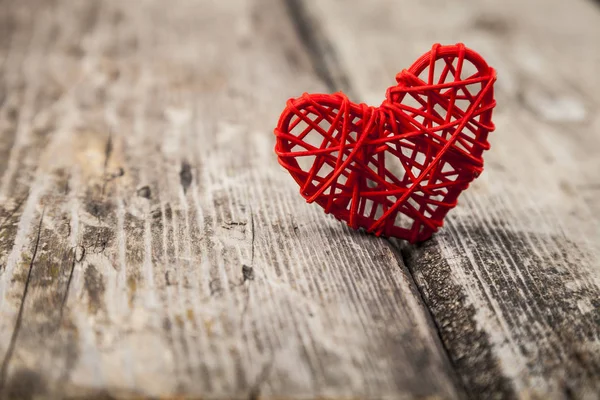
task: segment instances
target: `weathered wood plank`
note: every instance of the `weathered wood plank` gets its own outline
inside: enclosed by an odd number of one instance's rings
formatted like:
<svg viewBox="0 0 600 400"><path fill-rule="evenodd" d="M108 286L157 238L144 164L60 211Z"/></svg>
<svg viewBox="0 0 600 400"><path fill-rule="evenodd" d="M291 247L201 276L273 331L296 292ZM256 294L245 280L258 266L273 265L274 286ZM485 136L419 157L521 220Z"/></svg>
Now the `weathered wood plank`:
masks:
<svg viewBox="0 0 600 400"><path fill-rule="evenodd" d="M492 150L486 154L486 171L462 197L458 208L451 213L444 229L429 242L416 246L401 245L409 267L433 315L448 352L468 392L475 397L597 398L600 388L600 203L598 195L600 136L600 80L596 79L599 62L600 11L593 2L579 1L462 1L445 4L429 2L346 2L330 1L311 2L311 14L333 45L336 56L359 100L378 105L397 72L408 66L435 42L450 43L463 42L482 53L498 71L496 123L497 131L491 135Z"/></svg>
<svg viewBox="0 0 600 400"><path fill-rule="evenodd" d="M3 96L0 111L0 323L0 397L133 396L272 397L286 395L296 397L460 397L461 391L428 313L398 252L385 241L349 230L300 199L295 184L274 161L272 128L287 98L304 90L325 91L282 3L256 2L143 1L14 1L0 9L5 36L0 39Z"/></svg>

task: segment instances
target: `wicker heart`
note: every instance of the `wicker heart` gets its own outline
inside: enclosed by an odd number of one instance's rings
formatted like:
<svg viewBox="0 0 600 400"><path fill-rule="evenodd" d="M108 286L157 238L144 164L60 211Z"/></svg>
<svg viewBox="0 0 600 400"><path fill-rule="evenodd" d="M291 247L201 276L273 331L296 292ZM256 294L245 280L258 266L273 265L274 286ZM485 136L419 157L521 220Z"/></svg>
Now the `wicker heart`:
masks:
<svg viewBox="0 0 600 400"><path fill-rule="evenodd" d="M355 229L361 227L377 235L398 237L414 242L427 239L440 227L447 212L456 205L458 196L483 170L482 152L490 148L486 137L494 128L491 118L494 105L493 86L496 75L480 55L462 45L444 46L437 44L408 69L396 75L397 85L387 89L386 98L379 108L353 103L343 94L308 94L289 100L275 131L277 139L275 148L280 164L285 167L300 186L300 194L310 202L316 202L326 211Z"/></svg>

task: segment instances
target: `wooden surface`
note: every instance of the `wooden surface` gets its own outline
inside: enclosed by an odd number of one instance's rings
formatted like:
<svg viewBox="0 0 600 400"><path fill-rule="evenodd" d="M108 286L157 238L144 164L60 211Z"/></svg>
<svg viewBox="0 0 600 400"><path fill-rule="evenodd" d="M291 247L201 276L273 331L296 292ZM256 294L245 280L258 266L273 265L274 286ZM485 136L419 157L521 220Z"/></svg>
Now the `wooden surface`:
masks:
<svg viewBox="0 0 600 400"><path fill-rule="evenodd" d="M600 79L596 78L600 61L600 6L587 0L457 1L453 3L327 0L144 1L0 0L0 398L129 398L137 396L224 398L598 398L600 383L600 163ZM449 215L445 226L431 241L415 246L353 232L301 199L294 182L275 162L272 130L287 98L308 92L345 90L354 100L379 104L395 74L436 42L463 42L482 53L498 71L496 130L491 136L492 150L486 153L486 170Z"/></svg>
<svg viewBox="0 0 600 400"><path fill-rule="evenodd" d="M497 130L491 136L492 150L486 154L486 171L460 199L458 208L449 214L445 228L430 241L419 246L401 246L408 267L433 316L448 354L467 391L476 397L492 393L502 397L579 398L600 396L600 238L599 197L600 169L600 80L597 73L600 66L600 8L594 2L514 1L453 2L451 7L433 7L430 2L415 2L409 7L397 7L386 1L374 1L349 9L340 2L320 2L316 13L337 52L338 63L345 72L358 99L377 104L395 71L409 64L433 41L463 42L480 51L499 72L496 92L498 106L494 114ZM410 17L428 15L427 19Z"/></svg>

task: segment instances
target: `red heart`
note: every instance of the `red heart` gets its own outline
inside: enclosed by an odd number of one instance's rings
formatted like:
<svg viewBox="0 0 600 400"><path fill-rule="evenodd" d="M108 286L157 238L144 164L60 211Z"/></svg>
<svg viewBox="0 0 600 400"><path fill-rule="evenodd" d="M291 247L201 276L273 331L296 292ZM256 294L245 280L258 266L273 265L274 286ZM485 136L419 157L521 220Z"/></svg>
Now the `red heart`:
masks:
<svg viewBox="0 0 600 400"><path fill-rule="evenodd" d="M493 86L497 74L480 55L461 44L446 46L435 44L431 51L420 58L408 69L396 75L397 85L387 89L386 98L378 108L351 102L343 93L329 94L305 94L298 98L289 100L274 132L277 138L275 149L280 164L288 170L301 188L300 193L309 202L315 201L328 212L355 229L362 227L377 235L394 236L414 242L427 239L440 227L447 212L456 205L458 196L483 170L483 151L489 149L488 133L494 129L491 118L494 105Z"/></svg>

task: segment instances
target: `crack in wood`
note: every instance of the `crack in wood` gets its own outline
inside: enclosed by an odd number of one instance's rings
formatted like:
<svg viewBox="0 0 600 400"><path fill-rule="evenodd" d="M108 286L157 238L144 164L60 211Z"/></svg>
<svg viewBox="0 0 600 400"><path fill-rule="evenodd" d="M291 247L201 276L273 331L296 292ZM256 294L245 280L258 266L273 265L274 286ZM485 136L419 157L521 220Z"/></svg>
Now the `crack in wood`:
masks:
<svg viewBox="0 0 600 400"><path fill-rule="evenodd" d="M76 264L81 262L85 256L85 247L81 246L78 246L72 249L72 261L67 282L64 295L61 303L58 324L62 323L65 305L67 301L70 288L75 268ZM80 250L80 254L78 258L78 250Z"/></svg>
<svg viewBox="0 0 600 400"><path fill-rule="evenodd" d="M406 275L410 281L410 284L416 289L419 299L427 313L429 321L433 324L436 335L449 363L454 374L454 384L461 389L464 393L468 393L467 387L458 376L458 368L451 356L451 350L443 339L442 335L442 331L429 306L425 300L425 296L423 292L423 288L418 285L414 278L413 265L413 260L407 248L403 248L395 239L385 238L385 239L391 250L400 261L400 267L405 266L407 270L407 274ZM409 247L412 245L406 245Z"/></svg>
<svg viewBox="0 0 600 400"><path fill-rule="evenodd" d="M11 337L9 345L0 369L0 394L2 394L6 381L8 366L12 358L22 323L24 307L29 288L29 286L31 279L33 267L35 262L40 242L42 225L45 212L45 208L43 208L38 227L37 235L31 260L29 264L28 273L26 279L17 317Z"/></svg>

